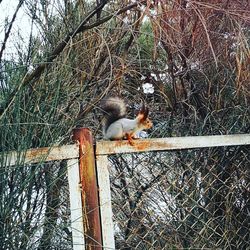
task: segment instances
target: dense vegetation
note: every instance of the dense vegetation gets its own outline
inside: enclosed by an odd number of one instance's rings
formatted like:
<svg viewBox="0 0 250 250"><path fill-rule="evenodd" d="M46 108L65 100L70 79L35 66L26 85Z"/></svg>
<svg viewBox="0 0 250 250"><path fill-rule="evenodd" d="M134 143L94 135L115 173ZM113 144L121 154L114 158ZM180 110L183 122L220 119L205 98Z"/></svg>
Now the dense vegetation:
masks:
<svg viewBox="0 0 250 250"><path fill-rule="evenodd" d="M0 28L3 35L0 46L0 150L1 154L0 187L1 204L0 209L0 249L47 249L48 245L57 247L64 245L66 249L70 249L70 234L66 230L69 222L68 211L61 209L67 202L67 195L57 203L50 200L57 196L50 190L56 190L57 194L66 193L65 163L29 167L20 165L15 168L9 168L5 160L5 152L47 146L66 144L71 143L72 130L77 127L90 127L98 140L102 137L100 124L102 117L99 101L107 95L119 95L127 101L129 108L129 115L134 116L142 100L146 101L150 108L150 115L155 125L150 137L250 133L250 42L250 7L248 1L221 0L203 1L174 0L142 1L108 1L104 0L90 1L65 0L56 2L45 0L18 0L15 13L7 18ZM246 217L249 206L249 147L236 147L199 152L179 153L167 159L155 156L155 162L147 161L149 174L147 181L153 186L167 171L162 169L163 164L173 165L176 172L168 178L174 178L177 184L167 192L175 197L177 191L192 195L192 199L187 202L190 206L201 194L208 197L201 206L208 208L215 219L206 234L211 234L210 230L214 227L216 237L223 235L219 243L208 247L215 247L245 249L250 239ZM145 184L139 172L136 178L131 176L130 159L114 158L110 159L118 173L125 168L126 178L119 175L113 182L116 200L133 199L124 182L131 178L131 185L135 190L146 185L145 193L151 186ZM133 232L130 219L119 228L124 231L118 238L118 248L134 246L129 240L129 234ZM30 18L30 25L26 30L29 36L26 40L24 34L18 31L16 18L21 10ZM177 243L170 241L173 247L192 247L193 241L184 237L194 235L181 226L183 240ZM235 234L224 235L228 221L228 212L233 220ZM211 176L194 195L193 188L208 176L208 171ZM154 89L154 93L146 93L143 89L144 83L151 83ZM133 207L128 205L126 209L127 213L141 215L142 211L135 213ZM195 219L185 217L186 210L180 217L190 223ZM125 191L117 196L115 190L119 186ZM152 172L152 166L158 166L156 177ZM230 193L230 206L224 196ZM202 213L197 207L196 215L199 219ZM164 232L164 237L169 240L170 233ZM61 237L57 235L58 228L62 228ZM143 160L138 156L137 163L142 164ZM182 204L184 197L175 199ZM211 219L206 215L203 219L207 222ZM1 9L6 0L1 0L0 5ZM46 222L40 218L45 214ZM191 170L188 161L193 163ZM147 241L153 240L148 235ZM195 178L197 182L189 182ZM42 224L43 230L38 229ZM216 181L211 180L216 176ZM228 236L231 240L228 244Z"/></svg>

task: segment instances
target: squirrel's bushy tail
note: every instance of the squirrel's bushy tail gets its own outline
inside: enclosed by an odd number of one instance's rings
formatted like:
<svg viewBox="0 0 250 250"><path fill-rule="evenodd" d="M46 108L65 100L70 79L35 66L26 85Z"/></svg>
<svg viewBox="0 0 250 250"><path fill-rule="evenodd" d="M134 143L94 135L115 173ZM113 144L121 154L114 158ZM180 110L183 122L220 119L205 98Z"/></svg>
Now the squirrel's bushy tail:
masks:
<svg viewBox="0 0 250 250"><path fill-rule="evenodd" d="M102 109L105 113L104 118L103 125L104 133L110 125L111 124L117 120L118 120L125 117L126 113L126 106L124 102L121 98L117 97L110 97L106 99L104 99L101 103L101 107Z"/></svg>

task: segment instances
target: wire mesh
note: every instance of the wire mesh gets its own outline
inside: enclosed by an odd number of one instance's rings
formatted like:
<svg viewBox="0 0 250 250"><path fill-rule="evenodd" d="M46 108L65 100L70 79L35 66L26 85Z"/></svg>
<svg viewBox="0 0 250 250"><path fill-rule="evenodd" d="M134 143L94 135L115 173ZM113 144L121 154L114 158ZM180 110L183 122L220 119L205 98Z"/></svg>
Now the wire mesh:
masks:
<svg viewBox="0 0 250 250"><path fill-rule="evenodd" d="M28 165L23 165L22 160L14 166L7 166L2 157L1 175L0 176L1 197L0 214L0 249L63 249L67 250L72 249L72 241L70 215L68 183L66 173L67 169L66 162L62 161Z"/></svg>
<svg viewBox="0 0 250 250"><path fill-rule="evenodd" d="M127 154L109 157L112 195L112 206L114 217L116 249L248 249L250 240L249 219L248 213L250 199L249 194L249 157L247 153L247 147L220 148L178 151L157 153Z"/></svg>

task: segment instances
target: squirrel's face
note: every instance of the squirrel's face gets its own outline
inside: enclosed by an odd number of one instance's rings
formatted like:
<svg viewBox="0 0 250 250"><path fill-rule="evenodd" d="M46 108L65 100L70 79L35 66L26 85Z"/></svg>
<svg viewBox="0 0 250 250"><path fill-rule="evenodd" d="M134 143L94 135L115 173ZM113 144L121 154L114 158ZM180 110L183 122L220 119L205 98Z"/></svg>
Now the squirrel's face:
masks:
<svg viewBox="0 0 250 250"><path fill-rule="evenodd" d="M139 121L139 126L141 130L146 129L146 130L152 128L153 124L151 120L148 118L149 110L144 104L137 117L137 118Z"/></svg>
<svg viewBox="0 0 250 250"><path fill-rule="evenodd" d="M152 128L153 124L151 120L147 118L147 119L144 120L141 124L142 128L144 129L148 129Z"/></svg>

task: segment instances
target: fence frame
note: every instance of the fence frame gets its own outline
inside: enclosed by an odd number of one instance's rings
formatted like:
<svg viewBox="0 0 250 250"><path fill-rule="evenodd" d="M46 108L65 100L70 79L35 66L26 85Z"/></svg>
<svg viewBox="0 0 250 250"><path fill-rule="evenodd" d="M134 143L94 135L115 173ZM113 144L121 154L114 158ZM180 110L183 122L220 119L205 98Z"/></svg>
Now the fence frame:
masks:
<svg viewBox="0 0 250 250"><path fill-rule="evenodd" d="M153 152L151 151L170 151L184 149L206 148L211 147L231 146L250 145L250 134L236 134L232 135L223 135L201 136L174 137L168 138L159 138L151 139L135 140L133 147L126 141L96 141L96 163L99 187L100 211L102 224L103 246L104 249L115 249L114 231L114 227L112 219L112 209L110 188L108 166L108 156L113 154L124 153Z"/></svg>
<svg viewBox="0 0 250 250"><path fill-rule="evenodd" d="M170 151L182 149L189 149L213 147L230 146L250 145L250 134L219 135L207 136L200 136L178 137L135 140L133 147L126 141L98 141L94 144L92 135L90 130L86 128L81 128L74 131L73 139L77 141L76 144L54 147L34 149L30 149L24 152L11 152L7 154L6 161L9 166L14 166L19 159L23 159L22 164L27 164L63 160L67 160L67 170L69 186L70 199L71 221L73 248L74 250L95 249L115 249L114 228L112 217L112 210L110 184L108 165L109 167L108 157L109 155L121 153L131 153L161 151ZM20 157L24 153L24 158Z"/></svg>
<svg viewBox="0 0 250 250"><path fill-rule="evenodd" d="M84 230L83 215L81 194L82 192L80 181L79 162L79 144L71 144L73 145L68 145L53 147L48 147L33 149L29 149L25 151L21 152L9 152L6 157L5 160L8 166L13 166L17 164L36 164L54 161L67 160L67 171L69 187L70 208L71 214L72 241L74 250L84 250L85 248Z"/></svg>

